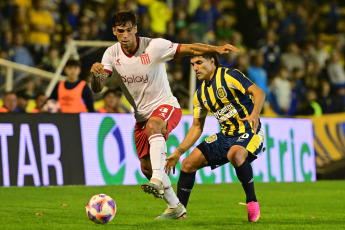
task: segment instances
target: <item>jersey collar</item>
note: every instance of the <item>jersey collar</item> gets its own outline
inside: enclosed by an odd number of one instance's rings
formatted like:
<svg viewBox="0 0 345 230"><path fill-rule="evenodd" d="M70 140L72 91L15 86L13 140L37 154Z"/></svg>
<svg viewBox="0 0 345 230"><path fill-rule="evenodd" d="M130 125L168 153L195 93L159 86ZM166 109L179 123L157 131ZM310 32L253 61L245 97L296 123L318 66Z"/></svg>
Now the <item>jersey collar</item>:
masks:
<svg viewBox="0 0 345 230"><path fill-rule="evenodd" d="M205 84L207 87L211 85L212 85L213 82L216 77L218 68L218 66L215 70L214 74L210 81L207 83L205 81Z"/></svg>

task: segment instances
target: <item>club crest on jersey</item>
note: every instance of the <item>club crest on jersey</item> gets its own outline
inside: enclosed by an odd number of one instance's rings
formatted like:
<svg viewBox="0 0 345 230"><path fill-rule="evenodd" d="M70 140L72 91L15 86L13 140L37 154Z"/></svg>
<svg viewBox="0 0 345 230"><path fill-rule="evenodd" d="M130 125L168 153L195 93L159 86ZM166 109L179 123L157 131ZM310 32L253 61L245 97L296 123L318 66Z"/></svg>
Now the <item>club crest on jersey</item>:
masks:
<svg viewBox="0 0 345 230"><path fill-rule="evenodd" d="M220 99L222 99L226 97L227 95L227 94L224 87L222 85L221 87L217 89L217 97Z"/></svg>
<svg viewBox="0 0 345 230"><path fill-rule="evenodd" d="M217 136L215 133L214 135L208 137L204 140L208 143L211 143L217 140Z"/></svg>
<svg viewBox="0 0 345 230"><path fill-rule="evenodd" d="M144 65L146 65L150 63L150 59L148 54L144 54L140 56L141 60L141 63Z"/></svg>

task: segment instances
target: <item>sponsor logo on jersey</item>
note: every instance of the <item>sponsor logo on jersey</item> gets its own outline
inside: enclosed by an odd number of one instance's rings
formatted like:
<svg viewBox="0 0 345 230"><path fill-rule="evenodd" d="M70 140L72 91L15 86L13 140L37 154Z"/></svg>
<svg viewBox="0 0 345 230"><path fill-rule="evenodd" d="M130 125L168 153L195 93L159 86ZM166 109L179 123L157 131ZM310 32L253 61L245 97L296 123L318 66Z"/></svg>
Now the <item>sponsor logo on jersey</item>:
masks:
<svg viewBox="0 0 345 230"><path fill-rule="evenodd" d="M127 75L123 76L121 74L121 77L124 83L129 85L133 83L148 83L148 75L146 74L147 75L135 76L136 75L128 76Z"/></svg>
<svg viewBox="0 0 345 230"><path fill-rule="evenodd" d="M115 65L121 66L120 59L117 59Z"/></svg>
<svg viewBox="0 0 345 230"><path fill-rule="evenodd" d="M140 56L141 60L141 63L144 65L146 65L150 63L150 59L148 54L144 54Z"/></svg>
<svg viewBox="0 0 345 230"><path fill-rule="evenodd" d="M222 99L226 97L227 95L224 87L222 85L221 87L217 89L217 97L220 99Z"/></svg>

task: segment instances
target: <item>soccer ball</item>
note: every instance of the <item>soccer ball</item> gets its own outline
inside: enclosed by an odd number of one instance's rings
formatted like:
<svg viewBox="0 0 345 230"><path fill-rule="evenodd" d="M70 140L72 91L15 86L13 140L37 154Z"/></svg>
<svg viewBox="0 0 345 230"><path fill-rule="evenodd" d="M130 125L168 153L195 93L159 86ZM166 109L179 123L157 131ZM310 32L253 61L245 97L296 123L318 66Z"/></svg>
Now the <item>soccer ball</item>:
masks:
<svg viewBox="0 0 345 230"><path fill-rule="evenodd" d="M97 194L92 197L88 202L86 206L86 213L90 220L96 223L100 224L104 224L108 223L115 217L116 211L116 205L114 200L109 196L105 194Z"/></svg>
<svg viewBox="0 0 345 230"><path fill-rule="evenodd" d="M58 101L53 99L49 99L43 106L41 110L42 112L53 113L57 113L61 112L61 110L60 105Z"/></svg>

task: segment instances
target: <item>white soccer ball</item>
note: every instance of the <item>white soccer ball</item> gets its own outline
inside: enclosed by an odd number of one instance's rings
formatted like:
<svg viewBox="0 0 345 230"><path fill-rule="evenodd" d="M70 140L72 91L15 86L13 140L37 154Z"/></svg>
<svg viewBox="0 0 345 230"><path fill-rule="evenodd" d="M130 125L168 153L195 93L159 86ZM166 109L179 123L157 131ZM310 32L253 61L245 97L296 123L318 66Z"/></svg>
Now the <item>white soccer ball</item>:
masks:
<svg viewBox="0 0 345 230"><path fill-rule="evenodd" d="M43 106L41 110L42 112L53 113L59 113L61 112L61 108L59 103L58 101L53 99L49 99Z"/></svg>
<svg viewBox="0 0 345 230"><path fill-rule="evenodd" d="M96 223L100 224L104 224L108 223L115 217L116 211L116 205L114 200L109 196L105 194L97 194L92 197L88 202L86 206L86 213L90 220Z"/></svg>

